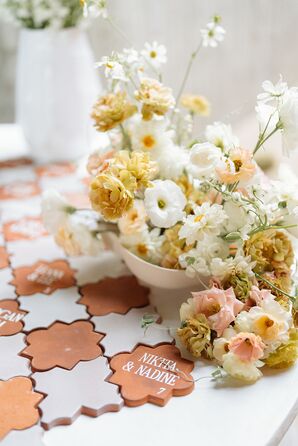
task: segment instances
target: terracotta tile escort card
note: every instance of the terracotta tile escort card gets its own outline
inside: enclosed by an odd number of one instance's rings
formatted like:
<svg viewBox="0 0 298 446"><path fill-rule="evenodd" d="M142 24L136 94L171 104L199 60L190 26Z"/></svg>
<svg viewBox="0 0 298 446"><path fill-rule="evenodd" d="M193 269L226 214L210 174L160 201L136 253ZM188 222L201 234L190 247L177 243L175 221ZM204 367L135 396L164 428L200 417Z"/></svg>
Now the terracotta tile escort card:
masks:
<svg viewBox="0 0 298 446"><path fill-rule="evenodd" d="M7 252L5 247L4 246L0 246L0 269L1 269L5 268L9 266L9 256Z"/></svg>
<svg viewBox="0 0 298 446"><path fill-rule="evenodd" d="M69 174L75 172L76 168L74 164L68 163L51 163L53 164L48 164L44 165L36 166L35 170L38 176L43 177L51 177L64 176Z"/></svg>
<svg viewBox="0 0 298 446"><path fill-rule="evenodd" d="M0 285L1 283L0 290L0 299L9 299L14 298L16 297L15 288L11 283L13 279L12 272L10 268L3 268L5 269L0 269Z"/></svg>
<svg viewBox="0 0 298 446"><path fill-rule="evenodd" d="M19 220L9 222L3 225L3 230L6 241L27 240L31 240L47 235L47 231L45 229L43 225L40 217L24 217Z"/></svg>
<svg viewBox="0 0 298 446"><path fill-rule="evenodd" d="M54 261L58 259L62 259L66 257L65 256L63 249L59 247L55 243L52 236L46 236L35 239L29 240L19 240L11 242L7 242L7 250L10 255L10 262L13 268L28 265L28 263L32 264L36 262L41 260L46 261ZM30 251L30 256L28 259L28 254Z"/></svg>
<svg viewBox="0 0 298 446"><path fill-rule="evenodd" d="M107 412L119 411L123 404L118 387L106 381L111 374L107 359L103 357L98 358L87 362L81 362L70 371L56 368L48 372L38 373L33 373L33 378L36 383L36 390L46 394L47 395L40 405L42 413L42 426L48 429L58 425L70 424L81 414L95 417Z"/></svg>
<svg viewBox="0 0 298 446"><path fill-rule="evenodd" d="M31 159L23 157L19 158L17 158L5 160L0 162L0 169L9 168L14 168L19 166L23 166L32 165L33 163L33 161Z"/></svg>
<svg viewBox="0 0 298 446"><path fill-rule="evenodd" d="M41 200L40 196L35 196L29 199L21 200L8 200L0 201L1 220L4 223L17 220L25 216L40 216L40 208Z"/></svg>
<svg viewBox="0 0 298 446"><path fill-rule="evenodd" d="M35 426L28 428L24 430L15 430L10 432L1 442L1 446L45 446L42 440L44 432L41 426L37 425L33 425Z"/></svg>
<svg viewBox="0 0 298 446"><path fill-rule="evenodd" d="M172 342L173 340L166 328L157 328L152 326L145 334L141 324L142 316L146 313L152 314L155 313L154 308L149 306L143 308L130 310L125 316L113 313L105 316L97 316L92 318L91 320L95 325L96 331L107 334L101 342L105 349L105 355L110 357L120 352L127 352L131 351L140 343L153 346L165 342Z"/></svg>
<svg viewBox="0 0 298 446"><path fill-rule="evenodd" d="M93 326L90 322L84 321L78 321L68 325L60 322L54 323L51 327L34 331L28 335L26 339L28 346L22 351L22 355L31 358L31 363L32 369L40 371L49 370L57 366L70 370L80 361L85 361L90 360L102 355L102 351L98 343L102 339L103 335L93 331Z"/></svg>
<svg viewBox="0 0 298 446"><path fill-rule="evenodd" d="M0 350L1 354L0 369L0 380L5 380L20 375L24 376L28 376L31 372L29 368L29 360L19 355L26 345L25 340L25 335L20 333L12 336L0 336Z"/></svg>
<svg viewBox="0 0 298 446"><path fill-rule="evenodd" d="M80 302L86 305L90 314L94 316L99 316L109 314L110 312L124 314L130 309L134 307L142 307L149 304L148 296L150 291L148 288L140 285L134 276L123 276L125 277L113 278L107 278L95 284L89 284L82 287L81 292L83 296Z"/></svg>
<svg viewBox="0 0 298 446"><path fill-rule="evenodd" d="M121 394L125 401L125 404L132 407L141 405L149 402L160 406L164 406L172 396L181 396L189 394L193 390L194 384L190 373L195 365L190 361L181 358L178 348L170 344L166 344L153 348L141 345L136 348L132 353L118 355L113 358L110 363L111 368L115 371L109 382L120 385L121 390Z"/></svg>
<svg viewBox="0 0 298 446"><path fill-rule="evenodd" d="M36 424L39 419L38 405L43 398L43 395L34 391L32 386L32 382L29 378L23 377L15 377L7 381L0 381L0 439L4 438L9 432L16 429L19 430L28 428Z"/></svg>
<svg viewBox="0 0 298 446"><path fill-rule="evenodd" d="M24 198L32 197L38 195L40 192L40 190L37 183L35 182L19 182L19 181L12 184L5 185L0 187L0 200L20 199L21 200Z"/></svg>
<svg viewBox="0 0 298 446"><path fill-rule="evenodd" d="M84 305L76 304L80 297L76 287L72 287L66 289L58 290L49 295L38 293L31 296L21 297L19 299L22 308L28 312L24 321L24 329L27 331L37 328L46 327L57 321L62 321L68 323L72 322L78 319L87 319L89 316ZM1 323L0 325L0 335L1 333ZM0 314L0 321L1 319L1 312Z"/></svg>
<svg viewBox="0 0 298 446"><path fill-rule="evenodd" d="M2 168L0 174L0 185L6 185L14 183L20 179L24 182L32 182L36 180L36 175L34 171L33 167L28 165L29 166L21 166L14 168L13 169L8 167L6 168Z"/></svg>
<svg viewBox="0 0 298 446"><path fill-rule="evenodd" d="M7 336L16 334L20 332L23 328L23 319L26 313L26 312L20 310L18 302L14 300L0 300L0 336Z"/></svg>
<svg viewBox="0 0 298 446"><path fill-rule="evenodd" d="M31 266L27 266L16 268L14 271L14 278L11 282L12 285L15 285L17 294L24 296L39 293L50 294L59 289L63 289L75 285L74 271L69 266L65 260L58 260L53 262L39 261Z"/></svg>

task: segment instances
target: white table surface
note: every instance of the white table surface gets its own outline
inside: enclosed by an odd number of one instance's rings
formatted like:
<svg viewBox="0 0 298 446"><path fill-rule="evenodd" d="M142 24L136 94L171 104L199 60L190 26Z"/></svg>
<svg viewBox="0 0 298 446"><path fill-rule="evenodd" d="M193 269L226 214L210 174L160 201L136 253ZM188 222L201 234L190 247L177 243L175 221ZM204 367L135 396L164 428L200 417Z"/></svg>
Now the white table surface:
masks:
<svg viewBox="0 0 298 446"><path fill-rule="evenodd" d="M81 416L70 426L53 428L44 435L45 446L82 446L98 446L102 445L117 446L121 445L140 446L178 445L235 446L293 446L298 444L298 435L297 422L295 422L281 443L280 442L298 413L298 365L280 373L269 371L266 376L255 384L246 386L234 383L227 385L216 384L207 378L198 382L194 391L189 396L172 398L163 409L150 403L136 408L123 407L118 413L108 413L96 418ZM25 155L22 135L14 125L0 125L0 160ZM152 301L167 324L173 326L176 322L179 303L184 297L178 294L153 292ZM208 375L213 368L198 361L193 374L195 378Z"/></svg>

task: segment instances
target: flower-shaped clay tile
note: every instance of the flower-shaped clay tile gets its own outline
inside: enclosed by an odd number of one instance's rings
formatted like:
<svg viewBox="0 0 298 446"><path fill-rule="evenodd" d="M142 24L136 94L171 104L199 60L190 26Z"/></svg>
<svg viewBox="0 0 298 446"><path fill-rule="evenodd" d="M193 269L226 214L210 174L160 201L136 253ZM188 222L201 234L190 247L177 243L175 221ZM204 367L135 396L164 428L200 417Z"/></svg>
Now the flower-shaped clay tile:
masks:
<svg viewBox="0 0 298 446"><path fill-rule="evenodd" d="M40 191L40 190L37 183L35 182L19 182L16 184L11 184L4 186L0 187L0 200L20 199L20 200L25 198L30 197L37 195L39 195Z"/></svg>
<svg viewBox="0 0 298 446"><path fill-rule="evenodd" d="M124 276L117 278L107 278L97 283L85 285L80 289L83 296L80 302L86 305L90 313L94 316L100 316L108 314L112 312L115 313L125 314L132 308L147 306L149 303L148 299L149 289L140 285L135 277L131 276Z"/></svg>
<svg viewBox="0 0 298 446"><path fill-rule="evenodd" d="M55 163L51 164L38 166L36 168L36 172L38 176L43 177L55 177L67 175L71 173L75 172L76 168L74 164L68 163Z"/></svg>
<svg viewBox="0 0 298 446"><path fill-rule="evenodd" d="M20 310L18 302L14 300L10 300L0 300L0 336L4 336L11 335L18 333L22 330L23 326L22 321L26 313L26 312Z"/></svg>
<svg viewBox="0 0 298 446"><path fill-rule="evenodd" d="M57 366L70 370L80 361L85 361L94 359L102 355L102 351L98 343L104 336L93 331L93 326L90 322L84 321L76 321L69 325L61 322L57 322L47 329L36 330L28 335L26 340L29 345L20 353L25 356L31 358L31 364L33 369L38 371L49 370Z"/></svg>
<svg viewBox="0 0 298 446"><path fill-rule="evenodd" d="M21 267L14 269L14 278L11 282L12 285L15 285L17 293L22 296L31 295L37 293L51 294L58 289L67 288L75 285L74 271L69 266L67 262L63 260L58 260L51 262L39 261L30 266Z"/></svg>
<svg viewBox="0 0 298 446"><path fill-rule="evenodd" d="M0 439L4 438L12 429L20 430L28 428L36 424L39 419L39 413L37 407L39 403L43 398L43 395L34 391L32 387L32 382L29 378L21 377L15 377L5 381L0 381Z"/></svg>
<svg viewBox="0 0 298 446"><path fill-rule="evenodd" d="M45 229L43 225L40 217L23 217L22 219L5 223L3 226L4 237L8 242L12 241L23 240L30 240L38 238L47 235L47 231Z"/></svg>
<svg viewBox="0 0 298 446"><path fill-rule="evenodd" d="M6 247L0 246L0 269L2 269L8 267L9 263L8 258L8 254L5 248Z"/></svg>
<svg viewBox="0 0 298 446"><path fill-rule="evenodd" d="M112 358L110 365L114 372L109 382L120 385L121 390L121 394L125 401L126 405L133 407L141 405L148 402L162 406L164 406L172 396L182 396L191 393L194 387L194 383L190 374L194 366L193 362L181 358L178 348L171 344L165 344L154 348L142 345L140 345L131 353L127 353L119 354Z"/></svg>

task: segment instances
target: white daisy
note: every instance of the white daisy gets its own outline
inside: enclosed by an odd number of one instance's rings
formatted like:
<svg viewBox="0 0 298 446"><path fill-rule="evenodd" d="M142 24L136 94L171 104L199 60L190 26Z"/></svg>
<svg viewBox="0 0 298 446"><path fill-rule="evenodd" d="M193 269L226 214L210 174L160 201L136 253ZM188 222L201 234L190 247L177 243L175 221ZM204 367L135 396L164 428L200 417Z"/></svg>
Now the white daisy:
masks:
<svg viewBox="0 0 298 446"><path fill-rule="evenodd" d="M164 236L160 235L160 228L154 228L153 230L149 231L147 226L144 230L131 234L126 235L122 234L120 237L121 244L132 252L139 257L151 263L159 264L162 258L161 247L164 241Z"/></svg>
<svg viewBox="0 0 298 446"><path fill-rule="evenodd" d="M206 236L215 236L219 235L222 230L222 225L227 221L227 216L224 211L222 206L217 204L212 204L205 202L200 206L196 206L194 209L195 214L187 216L182 227L179 232L179 239L185 238L188 245L190 245L196 241L200 241Z"/></svg>
<svg viewBox="0 0 298 446"><path fill-rule="evenodd" d="M207 24L205 29L201 29L202 43L203 47L210 47L214 48L218 46L218 44L224 40L224 38L226 31L221 26L214 22L211 22Z"/></svg>
<svg viewBox="0 0 298 446"><path fill-rule="evenodd" d="M138 116L138 117L131 121L131 125L129 130L131 138L132 148L133 150L138 151L150 152L152 159L156 159L164 148L173 145L171 137L171 132L167 130L167 121L163 119L154 119L147 121Z"/></svg>
<svg viewBox="0 0 298 446"><path fill-rule="evenodd" d="M168 228L174 225L179 221L183 220L185 215L184 208L187 202L185 197L179 186L170 180L156 180L152 182L153 186L146 189L144 203L147 214L153 225L162 228Z"/></svg>
<svg viewBox="0 0 298 446"><path fill-rule="evenodd" d="M152 44L146 43L145 42L144 48L141 52L141 54L144 58L146 62L148 62L157 69L159 69L161 65L166 63L167 61L167 57L166 55L167 51L165 46L158 44L155 40Z"/></svg>

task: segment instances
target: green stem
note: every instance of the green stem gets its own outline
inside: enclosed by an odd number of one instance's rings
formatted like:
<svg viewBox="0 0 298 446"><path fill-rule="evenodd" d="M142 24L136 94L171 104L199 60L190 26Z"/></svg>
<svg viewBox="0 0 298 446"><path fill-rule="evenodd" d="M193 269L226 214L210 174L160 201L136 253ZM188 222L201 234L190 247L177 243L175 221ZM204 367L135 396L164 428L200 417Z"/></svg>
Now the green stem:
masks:
<svg viewBox="0 0 298 446"><path fill-rule="evenodd" d="M195 51L192 53L188 63L184 77L180 88L178 94L176 98L176 103L178 103L181 96L184 90L184 88L188 79L193 63L202 46L202 39L199 43L199 44Z"/></svg>
<svg viewBox="0 0 298 446"><path fill-rule="evenodd" d="M273 289L289 298L294 304L296 301L296 296L293 296L287 293L276 286L273 283L266 279L261 275L257 273L255 273L255 276L267 284Z"/></svg>
<svg viewBox="0 0 298 446"><path fill-rule="evenodd" d="M281 125L279 124L277 124L275 128L264 138L263 133L260 137L257 143L253 152L253 155L255 155L262 145L277 131L281 129Z"/></svg>
<svg viewBox="0 0 298 446"><path fill-rule="evenodd" d="M130 40L117 24L112 20L110 16L108 16L106 20L117 33L132 47L133 47L133 43Z"/></svg>
<svg viewBox="0 0 298 446"><path fill-rule="evenodd" d="M259 232L265 231L269 229L287 229L295 227L297 227L298 225L294 224L292 225L284 225L286 226L278 225L267 225L263 227L259 227L249 232L249 236L253 235Z"/></svg>
<svg viewBox="0 0 298 446"><path fill-rule="evenodd" d="M125 129L124 128L123 124L120 124L119 127L120 127L123 138L123 144L125 149L127 147L130 151L131 149L131 142L129 137Z"/></svg>

